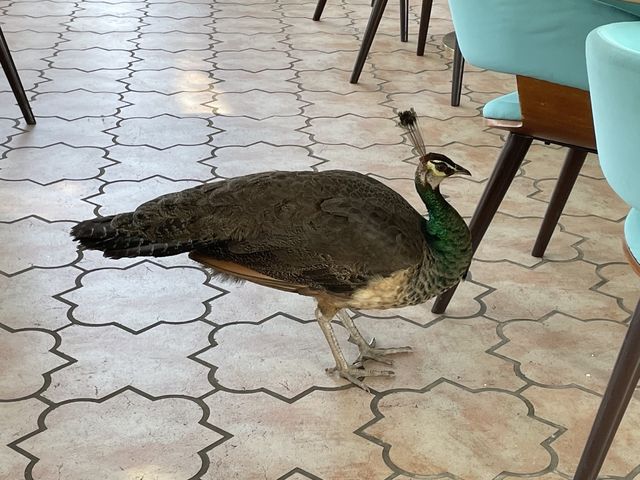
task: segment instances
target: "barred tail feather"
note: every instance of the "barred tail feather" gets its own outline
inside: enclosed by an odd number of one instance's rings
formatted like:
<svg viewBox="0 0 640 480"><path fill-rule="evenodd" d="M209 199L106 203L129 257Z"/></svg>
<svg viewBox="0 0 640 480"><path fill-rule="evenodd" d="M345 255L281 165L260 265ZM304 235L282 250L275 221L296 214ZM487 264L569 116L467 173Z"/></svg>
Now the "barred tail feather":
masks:
<svg viewBox="0 0 640 480"><path fill-rule="evenodd" d="M130 228L133 217L132 212L118 215L117 221L113 222L115 216L97 218L81 222L71 229L71 237L80 243L80 248L85 249L102 251L105 257L114 258L149 256L157 257L174 255L192 250L193 242L187 241L159 243L148 240L141 231L136 234L135 228Z"/></svg>

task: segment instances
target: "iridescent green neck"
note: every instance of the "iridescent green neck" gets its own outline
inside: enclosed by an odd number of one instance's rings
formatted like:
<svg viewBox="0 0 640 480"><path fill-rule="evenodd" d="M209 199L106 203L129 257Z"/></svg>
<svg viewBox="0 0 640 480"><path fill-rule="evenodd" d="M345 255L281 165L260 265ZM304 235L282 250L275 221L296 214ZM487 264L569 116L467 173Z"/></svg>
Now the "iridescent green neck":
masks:
<svg viewBox="0 0 640 480"><path fill-rule="evenodd" d="M445 200L440 191L439 186L434 188L416 179L416 189L428 209L428 218L423 224L423 232L434 256L449 261L455 260L454 263L469 263L471 256L471 240L469 230L465 221L451 205Z"/></svg>

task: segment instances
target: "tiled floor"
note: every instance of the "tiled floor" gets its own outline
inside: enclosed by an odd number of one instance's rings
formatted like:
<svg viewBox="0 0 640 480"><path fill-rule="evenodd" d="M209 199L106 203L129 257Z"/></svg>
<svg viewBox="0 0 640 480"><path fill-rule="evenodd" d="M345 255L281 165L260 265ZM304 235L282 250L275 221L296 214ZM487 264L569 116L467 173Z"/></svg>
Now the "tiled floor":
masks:
<svg viewBox="0 0 640 480"><path fill-rule="evenodd" d="M391 2L358 86L347 82L370 8L368 0L330 0L322 22L312 22L313 0L67 1L1 1L0 18L39 122L35 128L25 128L3 76L0 80L0 479L5 480L359 479L447 478L473 480L529 478L559 480L572 475L640 287L621 255L621 222L627 209L607 187L594 157L588 160L543 261L528 255L563 157L560 149L534 145L473 264L471 278L462 286L445 316L431 315L428 305L393 311L358 313L357 323L384 344L413 344L415 354L396 357L396 378L368 380L376 392L368 394L323 371L333 360L313 316L312 300L255 286L219 283L184 256L154 260L106 260L93 252L77 253L67 233L76 220L130 209L146 199L209 181L271 169L351 169L377 176L421 208L412 187L413 152L393 120L397 109L414 106L423 119L426 142L474 172L472 179L451 180L443 189L463 216L470 217L504 139L501 132L485 128L478 112L485 101L513 88L512 77L467 68L461 107L449 107L451 59L441 37L452 28L445 2L435 3L426 56L414 56L419 4L413 5L410 42L399 43L397 4ZM604 478L640 479L640 392L635 396L603 472Z"/></svg>

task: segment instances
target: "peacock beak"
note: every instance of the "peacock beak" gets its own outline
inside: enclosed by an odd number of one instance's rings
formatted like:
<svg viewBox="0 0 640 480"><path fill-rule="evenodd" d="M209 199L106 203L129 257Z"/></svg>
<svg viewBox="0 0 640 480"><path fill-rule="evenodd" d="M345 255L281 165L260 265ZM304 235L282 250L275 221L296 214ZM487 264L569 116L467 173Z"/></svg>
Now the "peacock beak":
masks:
<svg viewBox="0 0 640 480"><path fill-rule="evenodd" d="M470 176L472 175L470 171L458 165L456 165L456 169L454 175L463 175Z"/></svg>

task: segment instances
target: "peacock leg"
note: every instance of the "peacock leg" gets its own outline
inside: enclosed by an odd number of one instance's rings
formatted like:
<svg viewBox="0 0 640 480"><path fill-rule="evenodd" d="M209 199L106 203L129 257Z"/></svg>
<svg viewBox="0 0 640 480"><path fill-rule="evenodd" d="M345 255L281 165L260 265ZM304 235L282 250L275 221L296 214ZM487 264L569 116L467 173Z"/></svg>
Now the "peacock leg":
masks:
<svg viewBox="0 0 640 480"><path fill-rule="evenodd" d="M380 362L389 365L393 365L393 361L385 356L400 353L409 353L413 351L410 346L391 348L379 348L375 347L375 338L368 342L359 331L355 323L344 309L337 312L337 315L349 332L353 341L359 347L360 355L353 364L356 366L362 366L364 361L368 359Z"/></svg>
<svg viewBox="0 0 640 480"><path fill-rule="evenodd" d="M361 366L349 366L339 345L331 324L332 318L328 318L323 314L319 308L316 311L316 318L328 342L336 363L335 367L325 369L329 373L338 372L339 375L359 387L368 392L370 391L369 387L360 379L369 376L392 376L395 372L386 370L374 370L362 368Z"/></svg>

